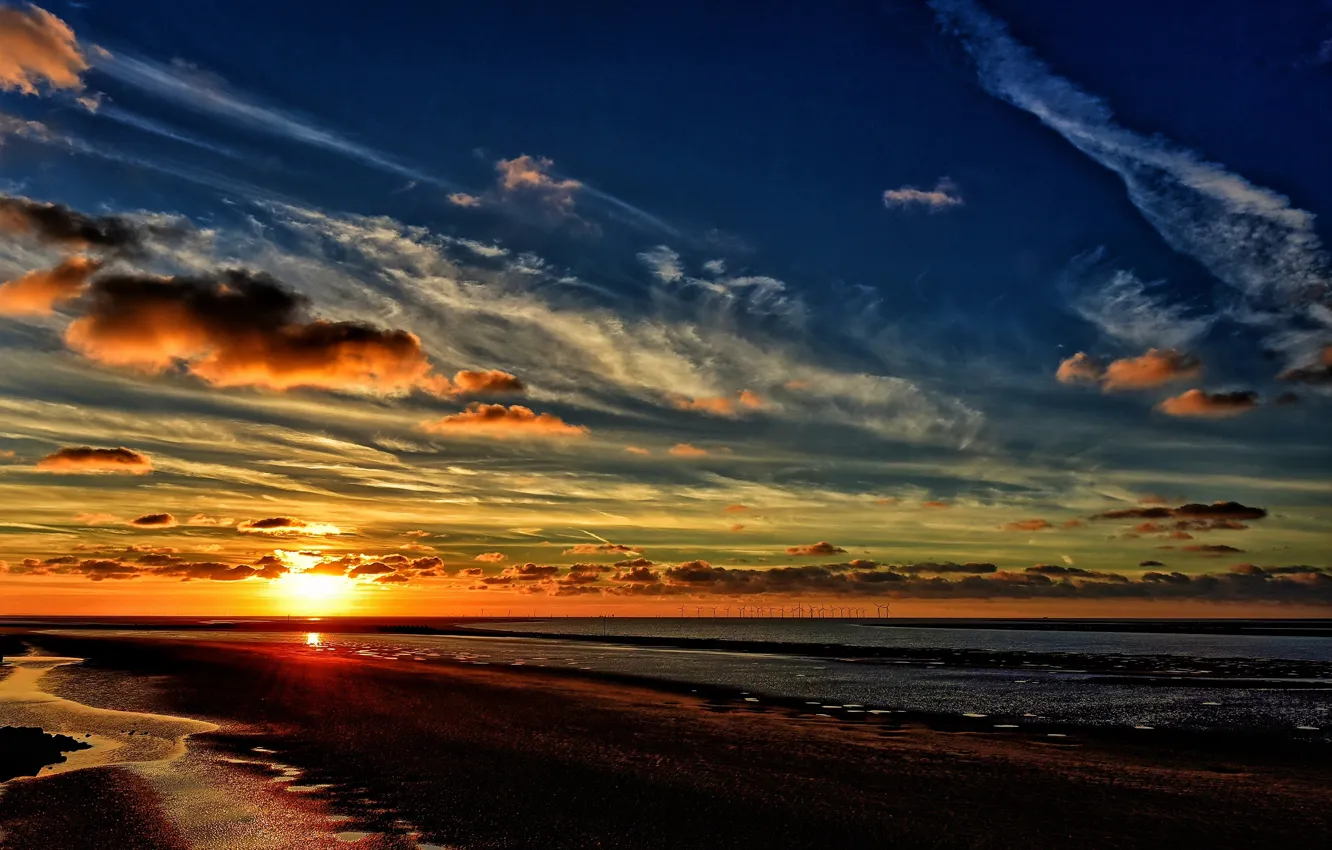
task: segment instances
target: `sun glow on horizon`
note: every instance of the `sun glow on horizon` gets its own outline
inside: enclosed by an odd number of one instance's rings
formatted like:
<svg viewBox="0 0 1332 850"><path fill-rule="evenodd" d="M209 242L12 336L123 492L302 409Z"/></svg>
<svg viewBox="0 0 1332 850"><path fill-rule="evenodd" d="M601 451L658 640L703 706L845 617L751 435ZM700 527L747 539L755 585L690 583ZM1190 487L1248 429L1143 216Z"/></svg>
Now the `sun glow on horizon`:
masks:
<svg viewBox="0 0 1332 850"><path fill-rule="evenodd" d="M350 606L351 599L356 583L341 576L317 574L306 572L293 572L273 581L273 590L281 599L280 606L284 609L283 613L297 614L303 616L344 614Z"/></svg>

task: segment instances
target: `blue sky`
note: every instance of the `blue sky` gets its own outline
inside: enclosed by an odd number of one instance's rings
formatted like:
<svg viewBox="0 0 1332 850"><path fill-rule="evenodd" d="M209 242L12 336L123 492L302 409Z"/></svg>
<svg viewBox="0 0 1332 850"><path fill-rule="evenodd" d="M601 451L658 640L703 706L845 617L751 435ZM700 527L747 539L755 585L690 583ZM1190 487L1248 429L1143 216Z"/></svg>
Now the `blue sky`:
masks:
<svg viewBox="0 0 1332 850"><path fill-rule="evenodd" d="M786 550L819 541L876 563L983 563L1015 576L1040 563L1074 564L1140 581L1165 535L1091 519L1156 494L1175 504L1237 501L1267 513L1219 552L1206 532L1168 567L1190 577L1248 565L1321 564L1327 550L1329 265L1332 9L1327 3L1111 3L934 1L793 5L763 11L682 2L663 9L495 2L479 8L386 3L89 3L7 7L1 36L22 60L0 67L0 181L7 196L126 220L150 230L144 251L98 254L100 273L215 281L222 268L245 268L306 299L302 320L350 322L414 334L431 375L494 369L518 377L524 398L481 398L427 389L429 379L279 381L270 363L229 372L173 339L150 366L125 359L123 338L79 339L105 286L97 280L38 314L0 316L0 345L11 355L0 425L0 493L34 507L0 535L0 560L29 568L3 581L70 587L88 572L42 565L76 544L120 546L135 512L169 514L172 558L249 565L263 554L235 525L262 514L336 526L323 555L386 558L404 531L426 532L449 580L424 593L463 594L458 565L495 549L511 563L552 559L541 547L583 537L650 549L662 596L721 588L670 577L668 564L700 559L735 570L812 565ZM510 440L424 427L471 404L521 405L587 432ZM40 474L40 460L66 446L125 446L157 459L151 476ZM0 256L5 281L61 262L72 244L16 232ZM1099 596L1067 578L1011 598ZM631 583L598 588L598 605L625 596ZM184 517L216 513L230 524L193 527ZM1307 604L1326 604L1332 594L1310 579ZM1010 524L1046 521L1029 535Z"/></svg>

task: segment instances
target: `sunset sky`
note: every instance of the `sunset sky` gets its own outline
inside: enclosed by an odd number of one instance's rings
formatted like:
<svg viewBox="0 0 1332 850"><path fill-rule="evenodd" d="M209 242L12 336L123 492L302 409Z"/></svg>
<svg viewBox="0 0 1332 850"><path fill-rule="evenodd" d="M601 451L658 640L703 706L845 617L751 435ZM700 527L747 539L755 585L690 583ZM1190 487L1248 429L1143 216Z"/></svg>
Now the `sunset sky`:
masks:
<svg viewBox="0 0 1332 850"><path fill-rule="evenodd" d="M760 14L746 4L310 3L54 3L0 6L0 614L677 613L682 606L891 605L900 615L1313 616L1332 607L1332 263L1324 243L1332 200L1332 17L1326 4L1179 3L932 0L803 4Z"/></svg>

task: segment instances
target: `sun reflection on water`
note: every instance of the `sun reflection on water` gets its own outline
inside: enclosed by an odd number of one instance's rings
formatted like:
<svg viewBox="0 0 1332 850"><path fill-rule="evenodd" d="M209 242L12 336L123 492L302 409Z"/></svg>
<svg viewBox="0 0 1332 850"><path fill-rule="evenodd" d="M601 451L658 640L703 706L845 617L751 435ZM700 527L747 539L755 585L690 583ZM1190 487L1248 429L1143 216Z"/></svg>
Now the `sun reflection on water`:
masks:
<svg viewBox="0 0 1332 850"><path fill-rule="evenodd" d="M321 633L307 633L306 640L307 646L317 647L322 645L321 637Z"/></svg>

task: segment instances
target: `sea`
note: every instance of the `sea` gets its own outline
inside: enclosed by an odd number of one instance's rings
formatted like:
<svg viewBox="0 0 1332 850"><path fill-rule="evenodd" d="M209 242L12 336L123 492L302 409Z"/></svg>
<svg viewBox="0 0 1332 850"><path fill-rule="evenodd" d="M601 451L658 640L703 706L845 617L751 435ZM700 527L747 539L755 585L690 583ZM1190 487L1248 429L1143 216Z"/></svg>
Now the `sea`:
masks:
<svg viewBox="0 0 1332 850"><path fill-rule="evenodd" d="M492 621L305 621L221 620L152 624L150 635L163 638L296 643L354 658L454 664L544 667L659 680L678 686L727 690L754 704L777 698L816 707L817 713L906 713L965 718L979 728L1053 724L1133 730L1243 731L1332 743L1332 632L1327 621L1218 621L918 622L897 624L884 620L597 617ZM109 635L144 634L139 627L105 622L92 631ZM49 623L61 632L71 624Z"/></svg>

